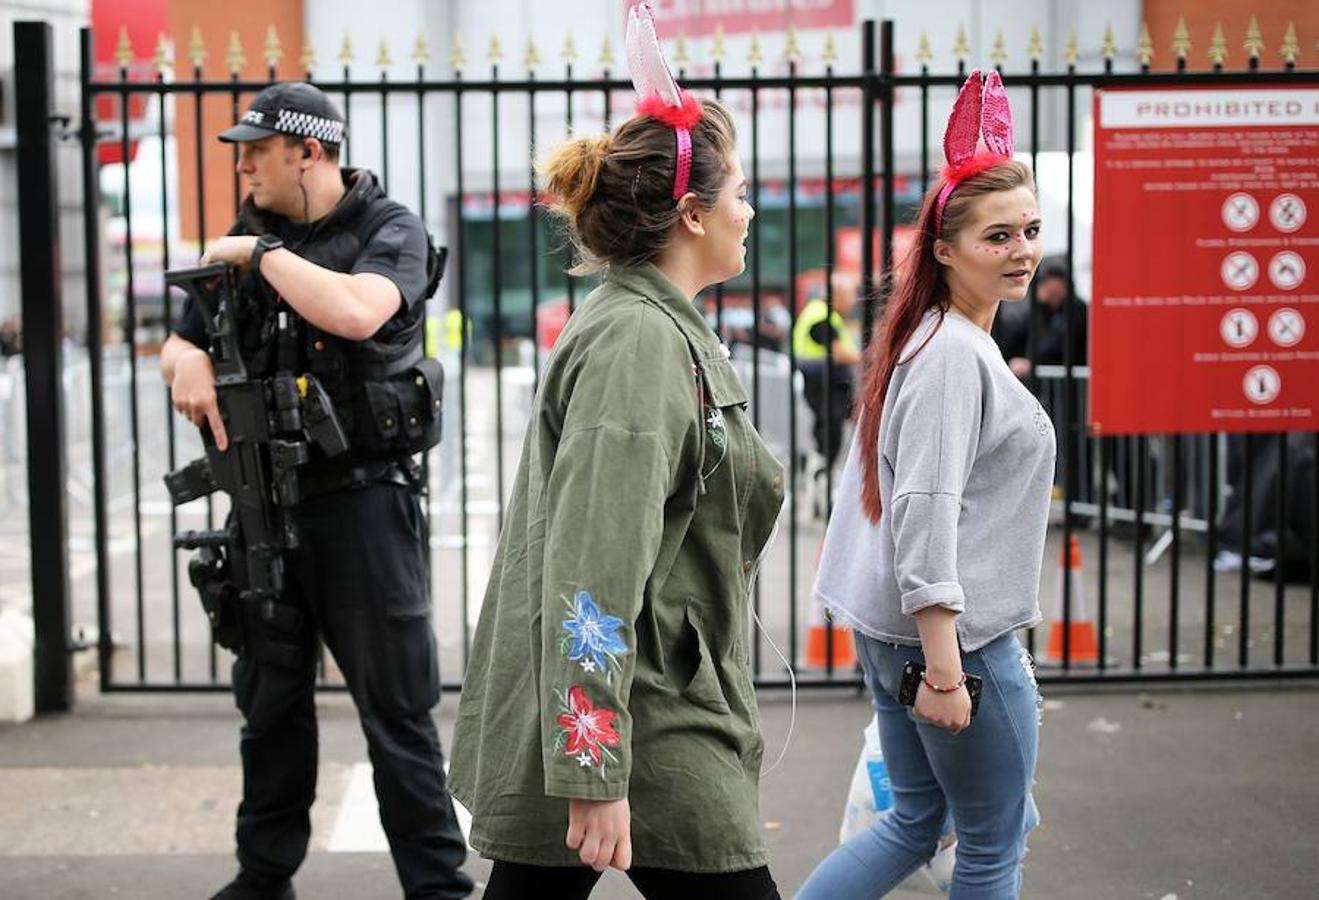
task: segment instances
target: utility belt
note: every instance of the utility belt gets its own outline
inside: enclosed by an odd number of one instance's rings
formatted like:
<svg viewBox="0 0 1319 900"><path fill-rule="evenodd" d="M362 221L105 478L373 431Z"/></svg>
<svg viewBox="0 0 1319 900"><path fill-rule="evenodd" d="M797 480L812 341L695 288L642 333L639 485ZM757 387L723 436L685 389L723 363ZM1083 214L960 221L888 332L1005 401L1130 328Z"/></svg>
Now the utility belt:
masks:
<svg viewBox="0 0 1319 900"><path fill-rule="evenodd" d="M340 491L356 489L372 483L387 483L419 489L422 485L420 467L410 458L369 460L346 468L337 467L330 471L301 474L299 478L300 495L303 501Z"/></svg>

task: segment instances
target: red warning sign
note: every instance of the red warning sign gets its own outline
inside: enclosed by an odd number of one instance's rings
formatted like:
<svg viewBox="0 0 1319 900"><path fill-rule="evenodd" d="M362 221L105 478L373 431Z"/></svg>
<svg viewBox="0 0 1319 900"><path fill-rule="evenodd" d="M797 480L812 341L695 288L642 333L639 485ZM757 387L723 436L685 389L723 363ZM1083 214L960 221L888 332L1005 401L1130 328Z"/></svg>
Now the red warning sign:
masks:
<svg viewBox="0 0 1319 900"><path fill-rule="evenodd" d="M1319 430L1319 159L1319 89L1266 85L1243 88L1104 89L1095 93L1094 296L1091 309L1091 425L1102 434Z"/></svg>

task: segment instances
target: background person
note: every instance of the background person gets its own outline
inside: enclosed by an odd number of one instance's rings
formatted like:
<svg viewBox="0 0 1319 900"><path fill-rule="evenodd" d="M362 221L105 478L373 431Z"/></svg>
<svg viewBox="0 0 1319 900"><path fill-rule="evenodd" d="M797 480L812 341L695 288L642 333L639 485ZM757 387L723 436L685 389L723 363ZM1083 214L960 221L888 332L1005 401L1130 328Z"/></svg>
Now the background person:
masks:
<svg viewBox="0 0 1319 900"><path fill-rule="evenodd" d="M856 367L861 363L861 354L857 343L845 321L855 307L859 284L858 275L837 271L831 275L832 311L825 297L815 297L806 303L794 324L792 337L797 365L803 376L805 396L814 416L813 434L816 447L827 468L832 468L842 444L844 425L851 416Z"/></svg>
<svg viewBox="0 0 1319 900"><path fill-rule="evenodd" d="M1038 379L1035 366L1064 366L1067 361L1066 350L1070 342L1072 366L1085 366L1088 362L1088 304L1078 296L1064 256L1052 256L1041 261L1026 304L1003 304L991 331L1012 371L1041 396L1046 407L1053 417L1060 444L1058 480L1065 485L1067 499L1071 501L1089 499L1089 491L1082 493L1083 486L1089 483L1088 456L1082 453L1085 435L1087 379L1074 379L1068 409L1064 410L1065 380L1061 378ZM1061 451L1061 442L1068 434L1072 438L1071 452L1066 457ZM1065 413L1071 422L1062 421Z"/></svg>
<svg viewBox="0 0 1319 900"><path fill-rule="evenodd" d="M1072 365L1082 366L1088 363L1088 305L1077 294L1064 257L1046 257L1041 263L1032 284L1028 304L1006 304L1000 308L991 332L1014 374L1023 379L1033 375L1033 365L1065 365L1069 310L1072 317L1071 328ZM1033 356L1030 347L1032 331L1034 338Z"/></svg>
<svg viewBox="0 0 1319 900"><path fill-rule="evenodd" d="M424 299L439 273L428 270L429 239L419 218L386 197L373 173L337 166L344 119L325 95L309 84L275 84L259 93L240 122L219 137L240 144L238 170L251 190L229 235L211 243L202 260L242 266L246 300L235 312L245 362L255 378L271 375L276 316L289 309L303 321L299 368L320 378L349 434L347 458L315 458L298 472L303 498L295 513L301 545L286 555L282 606L291 607L299 626L275 630L251 615L243 618L245 649L233 663L233 690L244 721L240 743L244 786L235 829L240 873L216 898L292 898L291 878L306 855L317 772L317 730L314 703L318 635L336 659L361 718L372 764L382 823L407 898L455 898L468 896L473 882L459 870L467 849L447 793L439 737L429 712L439 700L438 658L430 620L428 535L407 453L385 450L390 435L377 433L367 388L380 383L378 369L422 348ZM221 451L229 442L218 408L204 314L189 298L162 350L161 365L174 408L210 434ZM274 644L290 658L281 662L265 649Z"/></svg>
<svg viewBox="0 0 1319 900"><path fill-rule="evenodd" d="M858 654L874 698L893 797L892 811L823 860L797 895L804 900L881 897L933 856L950 809L958 838L952 897L1017 898L1026 836L1037 820L1031 793L1037 753L1037 694L1030 659L1013 632L1039 623L1038 590L1054 457L1053 431L1042 407L1007 368L988 332L1001 299L1022 300L1041 255L1040 220L1031 171L1011 159L1010 112L998 73L990 72L982 93L980 72L973 71L957 100L945 142L950 162L922 204L910 271L889 303L868 357L857 429L828 531L815 590L817 598L856 630ZM908 661L926 666L911 713L897 699ZM981 678L984 688L974 722L966 675ZM978 134L991 149L975 153Z"/></svg>

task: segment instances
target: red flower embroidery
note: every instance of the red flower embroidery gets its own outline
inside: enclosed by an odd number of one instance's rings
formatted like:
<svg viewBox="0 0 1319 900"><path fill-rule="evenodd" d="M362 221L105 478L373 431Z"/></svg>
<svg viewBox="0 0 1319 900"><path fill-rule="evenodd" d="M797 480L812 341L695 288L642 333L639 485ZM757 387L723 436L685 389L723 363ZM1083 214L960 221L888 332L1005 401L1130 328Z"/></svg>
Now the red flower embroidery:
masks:
<svg viewBox="0 0 1319 900"><path fill-rule="evenodd" d="M601 765L602 747L615 747L622 741L613 724L617 715L614 711L594 706L580 685L572 685L568 695L568 711L557 716L557 722L565 731L567 740L564 752L566 756L573 757L584 751L589 754L593 765Z"/></svg>

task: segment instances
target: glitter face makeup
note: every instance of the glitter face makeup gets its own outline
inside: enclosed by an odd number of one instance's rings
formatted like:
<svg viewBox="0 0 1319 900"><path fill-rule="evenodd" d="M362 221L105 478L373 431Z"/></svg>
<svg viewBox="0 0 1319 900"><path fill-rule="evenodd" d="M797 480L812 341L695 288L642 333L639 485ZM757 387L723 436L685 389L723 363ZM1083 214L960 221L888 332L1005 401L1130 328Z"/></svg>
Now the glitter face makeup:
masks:
<svg viewBox="0 0 1319 900"><path fill-rule="evenodd" d="M746 247L745 242L755 212L747 200L746 178L740 161L735 157L732 161L728 179L722 187L714 209L705 219L709 266L715 276L711 281L722 281L740 274L745 268Z"/></svg>
<svg viewBox="0 0 1319 900"><path fill-rule="evenodd" d="M1011 301L1023 299L1026 295L1030 281L1043 254L1037 198L1028 187L1020 187L985 195L975 200L967 223L949 245L941 261L947 268L948 283L956 304L975 310L992 312L1002 300Z"/></svg>

